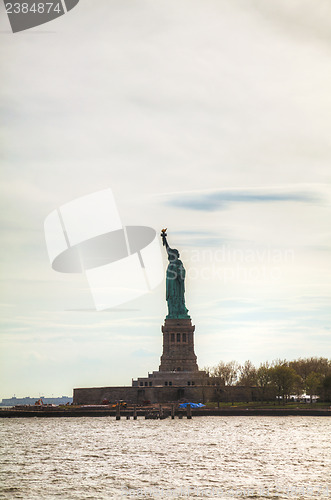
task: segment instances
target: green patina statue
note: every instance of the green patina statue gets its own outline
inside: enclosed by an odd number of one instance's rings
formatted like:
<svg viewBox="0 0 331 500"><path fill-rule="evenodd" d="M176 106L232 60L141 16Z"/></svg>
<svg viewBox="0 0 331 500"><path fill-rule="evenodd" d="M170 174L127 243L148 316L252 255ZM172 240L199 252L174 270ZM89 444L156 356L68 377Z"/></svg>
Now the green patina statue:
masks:
<svg viewBox="0 0 331 500"><path fill-rule="evenodd" d="M183 264L179 258L179 253L177 249L171 249L168 244L167 239L166 229L162 229L161 234L163 244L166 248L169 262L166 274L166 298L168 306L168 314L165 319L189 319L188 310L185 305L184 293L185 289L184 283L185 277L185 270Z"/></svg>

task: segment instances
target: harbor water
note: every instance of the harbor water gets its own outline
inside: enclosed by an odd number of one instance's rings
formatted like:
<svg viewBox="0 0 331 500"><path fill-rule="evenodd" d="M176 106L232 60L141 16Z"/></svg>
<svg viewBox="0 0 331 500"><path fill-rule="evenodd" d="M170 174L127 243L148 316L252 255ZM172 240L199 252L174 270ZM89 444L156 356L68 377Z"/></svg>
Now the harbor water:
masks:
<svg viewBox="0 0 331 500"><path fill-rule="evenodd" d="M151 498L156 499L207 498L230 499L239 498L274 499L293 498L298 499L331 498L331 417L274 417L232 416L228 417L197 417L190 420L185 419L147 420L142 418L116 421L114 417L48 418L4 419L0 420L1 472L1 499L90 499Z"/></svg>

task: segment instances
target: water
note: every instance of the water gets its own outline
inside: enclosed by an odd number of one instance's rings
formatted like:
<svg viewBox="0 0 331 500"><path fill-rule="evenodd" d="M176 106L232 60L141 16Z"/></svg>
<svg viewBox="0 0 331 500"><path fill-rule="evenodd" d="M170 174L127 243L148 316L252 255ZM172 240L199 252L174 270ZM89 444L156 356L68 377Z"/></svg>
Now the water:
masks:
<svg viewBox="0 0 331 500"><path fill-rule="evenodd" d="M128 420L115 421L114 417L92 418L62 418L0 419L1 462L1 499L63 499L172 498L208 498L231 499L237 498L280 499L290 498L310 500L314 498L331 498L331 418L320 417L197 417L190 420Z"/></svg>

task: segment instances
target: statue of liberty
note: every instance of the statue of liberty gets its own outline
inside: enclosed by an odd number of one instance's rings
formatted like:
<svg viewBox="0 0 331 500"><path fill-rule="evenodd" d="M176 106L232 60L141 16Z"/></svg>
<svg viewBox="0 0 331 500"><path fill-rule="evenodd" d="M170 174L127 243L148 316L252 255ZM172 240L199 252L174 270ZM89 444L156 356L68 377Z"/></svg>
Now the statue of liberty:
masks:
<svg viewBox="0 0 331 500"><path fill-rule="evenodd" d="M166 274L166 298L168 306L168 314L165 319L189 319L188 310L185 305L185 301L184 297L185 289L184 283L185 277L185 270L182 262L179 258L179 253L177 249L171 249L168 244L167 239L166 229L162 229L161 234L163 244L166 248L169 262Z"/></svg>

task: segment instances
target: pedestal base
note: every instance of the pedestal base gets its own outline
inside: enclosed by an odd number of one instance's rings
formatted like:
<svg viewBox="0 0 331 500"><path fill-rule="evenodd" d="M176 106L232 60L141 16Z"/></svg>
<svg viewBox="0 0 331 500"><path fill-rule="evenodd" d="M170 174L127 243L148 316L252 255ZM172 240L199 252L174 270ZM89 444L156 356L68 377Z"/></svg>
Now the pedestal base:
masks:
<svg viewBox="0 0 331 500"><path fill-rule="evenodd" d="M198 371L197 358L194 352L194 334L195 326L192 325L191 319L166 319L164 325L162 326L163 338L163 353L161 357L161 363L159 367L159 372L178 372L185 371L194 372Z"/></svg>

